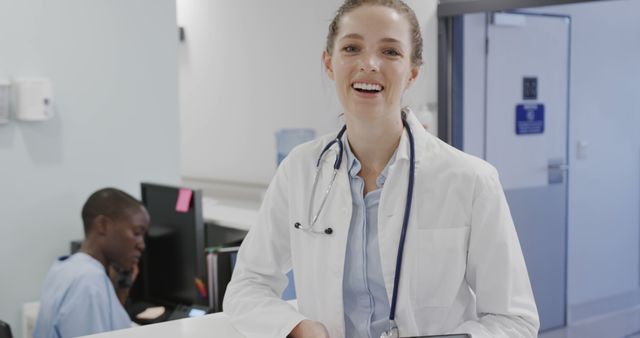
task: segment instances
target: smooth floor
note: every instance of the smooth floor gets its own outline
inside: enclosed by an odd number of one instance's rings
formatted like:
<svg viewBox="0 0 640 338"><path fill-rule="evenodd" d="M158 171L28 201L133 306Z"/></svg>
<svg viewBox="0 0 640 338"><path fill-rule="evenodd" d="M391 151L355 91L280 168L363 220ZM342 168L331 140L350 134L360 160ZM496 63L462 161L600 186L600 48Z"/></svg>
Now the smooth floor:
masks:
<svg viewBox="0 0 640 338"><path fill-rule="evenodd" d="M574 323L570 327L549 331L539 334L539 338L640 338L640 306L634 308L605 315L595 318Z"/></svg>

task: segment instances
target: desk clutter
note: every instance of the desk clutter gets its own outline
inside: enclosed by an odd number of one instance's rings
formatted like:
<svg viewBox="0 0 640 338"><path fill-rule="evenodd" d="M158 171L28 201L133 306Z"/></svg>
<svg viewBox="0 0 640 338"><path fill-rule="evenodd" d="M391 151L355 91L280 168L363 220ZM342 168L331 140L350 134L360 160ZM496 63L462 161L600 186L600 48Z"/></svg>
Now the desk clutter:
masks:
<svg viewBox="0 0 640 338"><path fill-rule="evenodd" d="M164 314L166 310L164 306L157 306L155 307L150 307L135 315L135 318L139 320L154 320Z"/></svg>
<svg viewBox="0 0 640 338"><path fill-rule="evenodd" d="M145 302L138 302L127 306L128 313L134 322L141 325L153 324L168 321L189 318L199 317L212 312L210 308L206 306L194 305L187 306L187 305L178 304L170 310L167 310L170 308L163 306L156 306L151 303Z"/></svg>

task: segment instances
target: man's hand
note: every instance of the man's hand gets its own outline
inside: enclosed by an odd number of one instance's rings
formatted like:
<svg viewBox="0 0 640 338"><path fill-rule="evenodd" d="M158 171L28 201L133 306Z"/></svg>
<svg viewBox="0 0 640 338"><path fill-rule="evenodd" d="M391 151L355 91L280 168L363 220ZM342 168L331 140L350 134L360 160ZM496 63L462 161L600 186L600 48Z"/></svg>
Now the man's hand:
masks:
<svg viewBox="0 0 640 338"><path fill-rule="evenodd" d="M132 285L135 281L139 273L139 267L136 265L134 265L131 271L124 272L129 276L122 275L123 271L119 269L112 264L109 267L109 276L113 284L115 289L129 288L131 286L124 286L120 284L127 284ZM129 280L125 283L120 279L124 278Z"/></svg>
<svg viewBox="0 0 640 338"><path fill-rule="evenodd" d="M325 326L321 323L317 321L307 320L303 320L293 329L289 335L289 337L294 338L329 338L328 332Z"/></svg>
<svg viewBox="0 0 640 338"><path fill-rule="evenodd" d="M133 266L132 271L128 272L130 281L128 282L128 286L123 286L120 279L124 278L120 275L119 270L114 265L110 265L108 273L114 287L116 294L118 298L122 304L124 306L128 297L130 287L133 283L137 277L139 273L139 268L137 264Z"/></svg>
<svg viewBox="0 0 640 338"><path fill-rule="evenodd" d="M136 263L133 267L131 275L132 283L134 283L139 273L139 268L137 264Z"/></svg>

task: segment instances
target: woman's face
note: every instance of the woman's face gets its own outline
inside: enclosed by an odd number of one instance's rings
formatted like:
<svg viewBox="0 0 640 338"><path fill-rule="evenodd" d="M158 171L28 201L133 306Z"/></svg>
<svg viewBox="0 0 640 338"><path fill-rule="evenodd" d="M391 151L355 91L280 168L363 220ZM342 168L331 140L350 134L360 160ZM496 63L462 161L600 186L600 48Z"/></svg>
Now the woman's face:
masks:
<svg viewBox="0 0 640 338"><path fill-rule="evenodd" d="M335 81L337 93L347 116L351 114L356 118L379 117L390 114L399 114L402 95L418 75L418 68L411 65L411 54L412 50L409 21L395 10L384 6L371 6L365 5L345 14L340 20L332 55L324 53L323 58L328 76Z"/></svg>

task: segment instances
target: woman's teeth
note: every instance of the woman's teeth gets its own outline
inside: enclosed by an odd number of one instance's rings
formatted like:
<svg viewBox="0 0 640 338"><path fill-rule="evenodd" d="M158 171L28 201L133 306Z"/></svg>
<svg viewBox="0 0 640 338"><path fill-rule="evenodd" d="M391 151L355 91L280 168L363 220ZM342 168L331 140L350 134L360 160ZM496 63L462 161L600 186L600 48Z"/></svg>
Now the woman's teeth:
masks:
<svg viewBox="0 0 640 338"><path fill-rule="evenodd" d="M377 84L357 83L352 84L352 88L359 91L370 92L379 92L383 89L381 85Z"/></svg>

